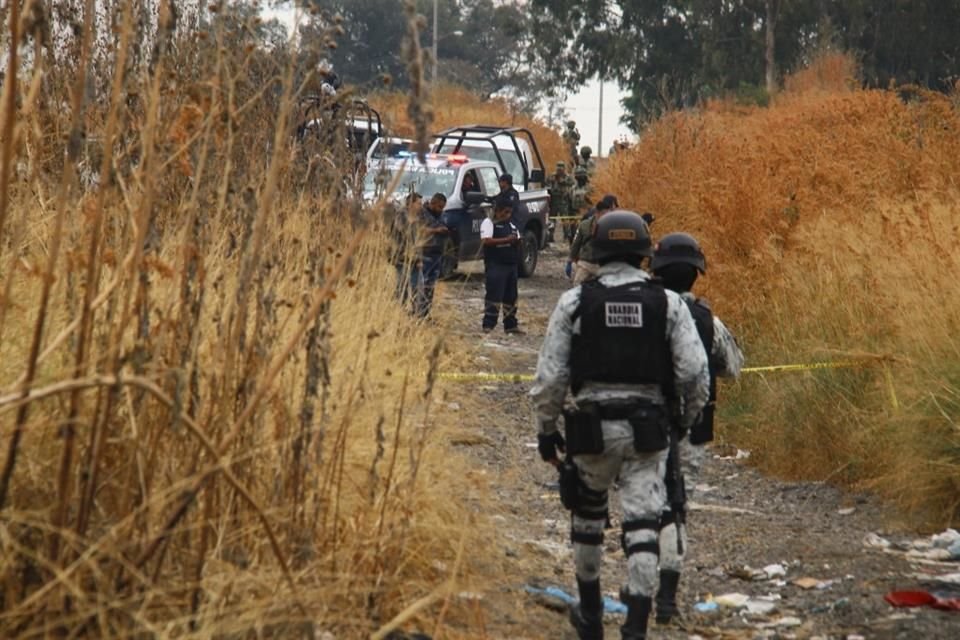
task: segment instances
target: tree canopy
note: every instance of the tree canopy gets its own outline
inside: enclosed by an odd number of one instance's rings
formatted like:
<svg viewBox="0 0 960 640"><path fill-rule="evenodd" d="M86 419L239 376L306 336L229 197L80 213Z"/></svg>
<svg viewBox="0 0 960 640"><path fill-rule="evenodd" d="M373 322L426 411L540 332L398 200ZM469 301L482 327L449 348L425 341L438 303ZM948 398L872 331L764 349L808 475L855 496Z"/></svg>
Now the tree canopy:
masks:
<svg viewBox="0 0 960 640"><path fill-rule="evenodd" d="M885 86L890 83L915 83L941 90L949 89L960 73L960 0L724 0L530 0L529 7L534 47L552 79L572 89L594 75L617 80L630 92L625 104L631 125L637 128L642 121L667 109L691 104L700 99L732 91L753 91L759 96L780 74L802 65L818 48L831 47L853 52L861 62L864 82L869 86Z"/></svg>
<svg viewBox="0 0 960 640"><path fill-rule="evenodd" d="M462 84L485 96L522 87L526 97L540 97L549 93L550 86L543 81L553 78L541 73L532 73L527 52L533 50L528 10L522 2L485 0L438 0L437 77ZM308 0L305 4L314 9L312 18L301 27L301 36L306 39L317 38L336 18L344 31L328 54L329 60L339 75L351 84L369 87L380 85L387 76L393 85L403 89L409 84L400 52L406 27L401 3L397 0ZM420 45L429 52L433 45L433 0L417 0L417 10L425 19L421 29Z"/></svg>

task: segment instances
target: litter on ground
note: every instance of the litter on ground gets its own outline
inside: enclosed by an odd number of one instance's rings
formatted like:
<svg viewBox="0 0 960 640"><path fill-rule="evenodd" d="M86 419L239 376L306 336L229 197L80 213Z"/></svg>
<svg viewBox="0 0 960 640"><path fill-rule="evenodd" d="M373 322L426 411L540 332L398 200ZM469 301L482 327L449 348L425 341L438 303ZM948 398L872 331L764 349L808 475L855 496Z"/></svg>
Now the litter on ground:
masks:
<svg viewBox="0 0 960 640"><path fill-rule="evenodd" d="M918 607L925 606L948 611L960 611L960 596L947 595L943 596L925 591L900 591L888 593L884 598L889 604L895 607Z"/></svg>
<svg viewBox="0 0 960 640"><path fill-rule="evenodd" d="M728 593L715 597L714 600L719 606L733 608L744 608L751 597L742 593Z"/></svg>
<svg viewBox="0 0 960 640"><path fill-rule="evenodd" d="M549 586L545 588L536 587L531 585L525 585L524 590L532 594L546 597L567 605L575 604L578 600L573 596L556 586ZM612 614L626 614L627 609L624 604L605 595L603 600L604 608L604 612Z"/></svg>

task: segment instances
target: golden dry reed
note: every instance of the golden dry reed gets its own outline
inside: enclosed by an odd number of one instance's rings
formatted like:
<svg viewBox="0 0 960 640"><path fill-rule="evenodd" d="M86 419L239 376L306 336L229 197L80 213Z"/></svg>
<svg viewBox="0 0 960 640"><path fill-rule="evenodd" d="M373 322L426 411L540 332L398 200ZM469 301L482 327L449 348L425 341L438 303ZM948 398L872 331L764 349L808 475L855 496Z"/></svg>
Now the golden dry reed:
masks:
<svg viewBox="0 0 960 640"><path fill-rule="evenodd" d="M283 50L266 51L255 35L257 23L211 6L211 23L195 29L176 24L178 14L164 1L153 32L129 3L116 3L111 36L94 33L93 20L83 20L62 46L74 51L73 66L55 67L39 45L29 67L10 56L0 115L3 186L0 219L0 637L324 637L385 637L393 628L414 627L443 638L475 637L485 621L473 601L456 597L491 570L482 478L444 446L445 421L434 395L434 376L445 357L443 335L414 321L396 302L383 205L363 206L350 196L352 156L332 129L310 133L301 145L293 142L303 97L317 82ZM41 26L22 17L12 2L5 42L19 42Z"/></svg>
<svg viewBox="0 0 960 640"><path fill-rule="evenodd" d="M616 156L599 180L600 190L618 193L626 206L657 213L654 236L683 229L699 237L707 254L708 272L698 285L718 313L735 328L752 365L777 364L866 356L874 365L867 368L753 375L721 390L722 438L751 449L760 467L785 477L827 480L876 492L898 504L912 524L936 527L960 521L960 225L960 100L906 86L888 91L856 90L855 68L847 57L830 53L791 78L769 108L744 108L721 102L702 110L671 114L649 127L631 152Z"/></svg>

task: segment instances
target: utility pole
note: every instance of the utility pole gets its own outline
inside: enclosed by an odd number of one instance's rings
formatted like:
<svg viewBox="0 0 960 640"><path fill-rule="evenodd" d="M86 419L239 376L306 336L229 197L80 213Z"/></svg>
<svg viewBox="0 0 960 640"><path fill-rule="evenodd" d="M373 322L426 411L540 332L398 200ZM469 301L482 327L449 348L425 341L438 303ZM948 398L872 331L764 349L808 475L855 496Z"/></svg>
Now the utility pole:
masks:
<svg viewBox="0 0 960 640"><path fill-rule="evenodd" d="M436 82L438 61L438 0L433 0L433 39L432 43L433 57L431 84L435 84Z"/></svg>
<svg viewBox="0 0 960 640"><path fill-rule="evenodd" d="M602 157L603 153L603 92L604 86L603 75L600 76L599 97L599 108L598 131L597 158Z"/></svg>

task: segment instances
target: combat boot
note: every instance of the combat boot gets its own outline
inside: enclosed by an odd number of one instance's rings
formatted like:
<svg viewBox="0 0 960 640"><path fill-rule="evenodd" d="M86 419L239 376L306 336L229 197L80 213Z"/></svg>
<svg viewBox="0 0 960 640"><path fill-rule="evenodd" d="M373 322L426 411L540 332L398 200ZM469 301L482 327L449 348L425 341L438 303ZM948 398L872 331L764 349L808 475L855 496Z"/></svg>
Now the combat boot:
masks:
<svg viewBox="0 0 960 640"><path fill-rule="evenodd" d="M583 581L578 578L577 582L580 599L579 603L572 605L570 609L570 620L577 633L579 640L603 640L604 631L603 626L603 604L599 580Z"/></svg>
<svg viewBox="0 0 960 640"><path fill-rule="evenodd" d="M628 610L626 619L624 624L621 628L621 636L622 640L646 640L647 636L647 628L653 602L651 597L638 595L622 594L622 600L627 606Z"/></svg>
<svg viewBox="0 0 960 640"><path fill-rule="evenodd" d="M661 570L659 588L655 598L656 608L656 622L659 624L669 624L672 619L679 614L676 600L678 587L680 576L680 572L669 570Z"/></svg>

